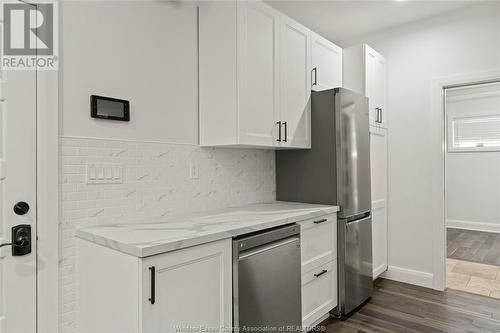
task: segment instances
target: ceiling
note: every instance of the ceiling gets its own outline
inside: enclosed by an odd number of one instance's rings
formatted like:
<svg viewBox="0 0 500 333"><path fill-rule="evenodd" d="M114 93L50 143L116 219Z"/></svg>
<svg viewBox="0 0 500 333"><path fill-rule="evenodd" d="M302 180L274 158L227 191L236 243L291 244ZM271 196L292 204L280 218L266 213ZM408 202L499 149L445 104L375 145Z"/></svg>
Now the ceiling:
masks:
<svg viewBox="0 0 500 333"><path fill-rule="evenodd" d="M364 36L398 26L463 8L481 2L480 0L431 1L427 0L399 1L392 0L388 1L371 0L367 1L348 0L340 1L294 0L296 1L266 0L270 5L306 26L312 30L344 47Z"/></svg>

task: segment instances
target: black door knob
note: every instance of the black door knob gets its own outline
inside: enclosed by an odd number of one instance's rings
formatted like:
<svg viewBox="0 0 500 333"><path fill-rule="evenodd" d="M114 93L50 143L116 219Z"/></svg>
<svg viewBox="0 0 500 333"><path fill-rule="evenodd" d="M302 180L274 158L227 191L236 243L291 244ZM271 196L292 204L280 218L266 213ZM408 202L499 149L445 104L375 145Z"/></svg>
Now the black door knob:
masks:
<svg viewBox="0 0 500 333"><path fill-rule="evenodd" d="M0 247L8 246L12 246L12 256L20 256L25 255L31 253L31 226L25 224L23 225L17 225L12 227L11 243L0 244Z"/></svg>
<svg viewBox="0 0 500 333"><path fill-rule="evenodd" d="M29 212L30 207L28 203L22 201L15 204L13 209L16 215L24 215Z"/></svg>

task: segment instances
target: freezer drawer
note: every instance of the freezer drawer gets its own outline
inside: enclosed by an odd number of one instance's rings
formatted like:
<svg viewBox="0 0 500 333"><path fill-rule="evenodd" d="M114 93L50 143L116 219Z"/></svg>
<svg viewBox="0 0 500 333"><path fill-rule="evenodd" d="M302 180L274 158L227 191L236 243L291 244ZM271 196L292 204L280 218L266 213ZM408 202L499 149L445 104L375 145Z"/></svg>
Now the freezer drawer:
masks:
<svg viewBox="0 0 500 333"><path fill-rule="evenodd" d="M339 255L339 307L340 313L344 315L350 313L368 299L372 295L373 289L373 270L372 247L372 223L371 216L351 221L344 219L338 219L339 245L338 244Z"/></svg>

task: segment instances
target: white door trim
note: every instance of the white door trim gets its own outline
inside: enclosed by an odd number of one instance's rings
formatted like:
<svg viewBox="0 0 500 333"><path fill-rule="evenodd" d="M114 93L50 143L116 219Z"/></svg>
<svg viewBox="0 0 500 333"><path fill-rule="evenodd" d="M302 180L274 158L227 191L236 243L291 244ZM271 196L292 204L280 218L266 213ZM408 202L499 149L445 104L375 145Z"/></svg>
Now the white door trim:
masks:
<svg viewBox="0 0 500 333"><path fill-rule="evenodd" d="M38 71L37 80L37 205L38 209L37 224L38 237L37 254L37 332L58 332L59 326L59 301L60 297L59 286L59 196L59 139L58 94L58 71Z"/></svg>
<svg viewBox="0 0 500 333"><path fill-rule="evenodd" d="M60 245L59 228L59 164L59 77L61 69L61 64L59 59L59 71L47 70L38 70L37 75L37 209L37 277L37 333L51 333L59 331L60 321L59 315L60 297L59 260ZM57 18L60 23L62 18L60 9ZM58 38L62 37L59 31ZM60 38L59 45L63 44Z"/></svg>
<svg viewBox="0 0 500 333"><path fill-rule="evenodd" d="M433 288L437 290L444 290L446 286L446 213L445 186L446 141L444 89L460 85L464 85L478 83L483 83L500 79L500 69L496 69L489 71L477 72L437 78L433 79L431 85L431 131L430 150L431 154L434 158L438 162L433 169L432 179L431 180L434 185L433 190L432 197L436 199L433 207L429 207L431 221L435 221L433 228Z"/></svg>

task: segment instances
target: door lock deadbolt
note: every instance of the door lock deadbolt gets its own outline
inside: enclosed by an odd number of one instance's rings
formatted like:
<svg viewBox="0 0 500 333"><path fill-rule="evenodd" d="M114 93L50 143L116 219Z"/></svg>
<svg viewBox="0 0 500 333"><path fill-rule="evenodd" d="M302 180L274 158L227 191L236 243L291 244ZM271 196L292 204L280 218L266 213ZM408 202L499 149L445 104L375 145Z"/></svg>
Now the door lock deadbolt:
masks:
<svg viewBox="0 0 500 333"><path fill-rule="evenodd" d="M23 201L20 201L15 204L13 209L16 215L23 215L27 214L30 208L29 204Z"/></svg>

